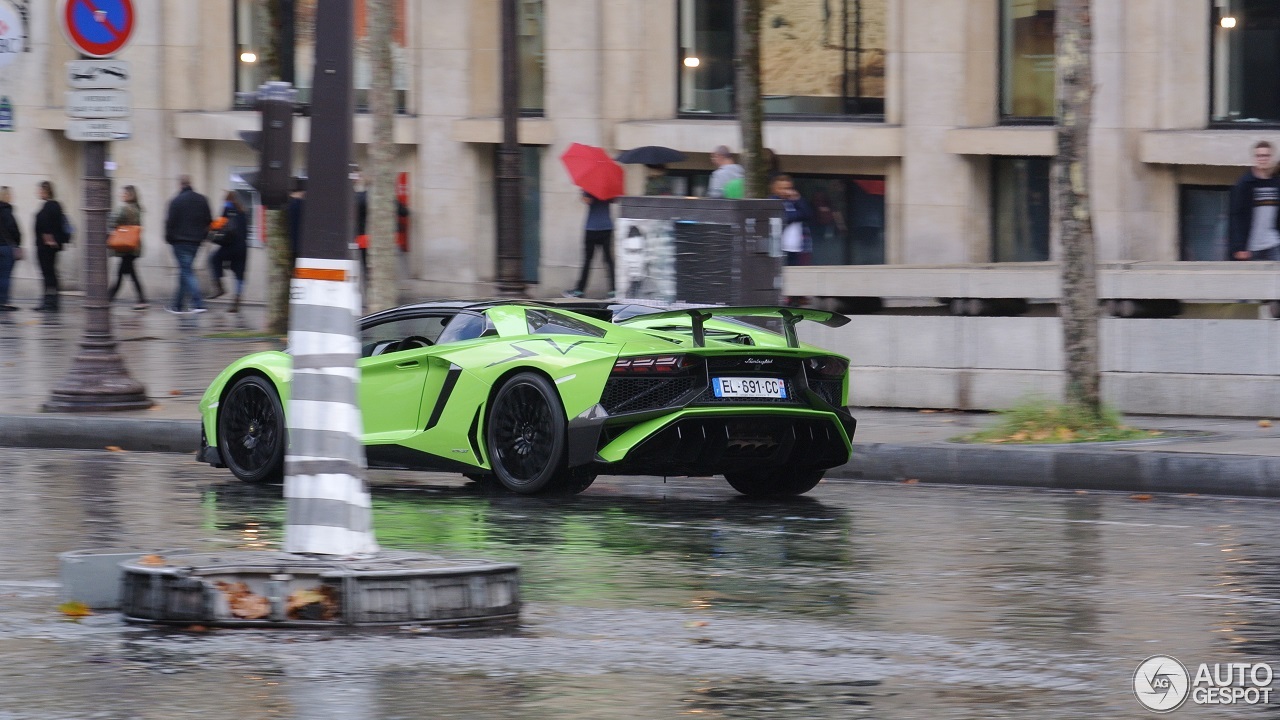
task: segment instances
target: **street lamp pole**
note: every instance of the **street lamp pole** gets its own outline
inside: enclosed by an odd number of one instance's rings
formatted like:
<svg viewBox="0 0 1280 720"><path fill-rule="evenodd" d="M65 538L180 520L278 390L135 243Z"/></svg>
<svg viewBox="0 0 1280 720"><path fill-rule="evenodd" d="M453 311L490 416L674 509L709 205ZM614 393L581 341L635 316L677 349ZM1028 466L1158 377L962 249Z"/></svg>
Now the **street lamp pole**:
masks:
<svg viewBox="0 0 1280 720"><path fill-rule="evenodd" d="M358 397L359 315L358 267L350 252L354 214L354 191L349 177L353 140L354 88L354 0L318 0L315 25L316 51L311 108L311 134L308 152L308 189L299 246L291 285L289 346L294 364L287 417L289 443L285 459L285 493L287 500L284 551L294 553L345 557L373 555L379 549L373 535L370 494L365 479L366 462Z"/></svg>
<svg viewBox="0 0 1280 720"><path fill-rule="evenodd" d="M499 295L521 297L527 292L523 278L522 197L521 156L518 141L519 96L518 33L517 0L501 0L501 45L503 138L497 153L497 287Z"/></svg>
<svg viewBox="0 0 1280 720"><path fill-rule="evenodd" d="M130 376L116 347L111 325L110 304L107 293L107 219L111 205L111 184L105 170L107 142L85 142L84 155L84 219L86 314L79 354L75 357L71 368L53 389L50 398L41 408L46 412L78 412L143 410L152 406L143 386Z"/></svg>

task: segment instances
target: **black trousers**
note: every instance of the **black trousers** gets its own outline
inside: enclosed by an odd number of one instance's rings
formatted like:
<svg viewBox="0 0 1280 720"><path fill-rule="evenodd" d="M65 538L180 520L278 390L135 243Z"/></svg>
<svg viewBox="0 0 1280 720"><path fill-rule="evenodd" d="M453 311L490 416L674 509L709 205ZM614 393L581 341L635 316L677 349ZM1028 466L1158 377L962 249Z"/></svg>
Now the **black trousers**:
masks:
<svg viewBox="0 0 1280 720"><path fill-rule="evenodd" d="M56 259L59 251L58 247L48 245L37 239L37 257L42 275L45 294L56 293L60 289L56 263Z"/></svg>
<svg viewBox="0 0 1280 720"><path fill-rule="evenodd" d="M608 271L608 285L611 292L615 290L615 266L612 246L613 230L587 230L584 234L584 259L581 273L576 288L580 293L585 291L590 270L597 246L602 250L605 264Z"/></svg>
<svg viewBox="0 0 1280 720"><path fill-rule="evenodd" d="M146 297L134 264L137 259L135 255L120 255L120 262L116 279L110 290L109 297L113 300L120 289L126 276L131 277L139 302L143 303L147 302Z"/></svg>

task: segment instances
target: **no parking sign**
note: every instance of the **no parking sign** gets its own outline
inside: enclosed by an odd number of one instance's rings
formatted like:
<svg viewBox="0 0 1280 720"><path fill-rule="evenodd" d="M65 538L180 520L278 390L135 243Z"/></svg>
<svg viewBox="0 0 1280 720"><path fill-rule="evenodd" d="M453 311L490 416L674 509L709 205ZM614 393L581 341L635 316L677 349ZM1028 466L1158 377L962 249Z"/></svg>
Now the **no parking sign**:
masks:
<svg viewBox="0 0 1280 720"><path fill-rule="evenodd" d="M108 58L119 52L130 40L134 27L135 16L132 0L63 0L59 16L60 24L69 43L83 55L95 58Z"/></svg>

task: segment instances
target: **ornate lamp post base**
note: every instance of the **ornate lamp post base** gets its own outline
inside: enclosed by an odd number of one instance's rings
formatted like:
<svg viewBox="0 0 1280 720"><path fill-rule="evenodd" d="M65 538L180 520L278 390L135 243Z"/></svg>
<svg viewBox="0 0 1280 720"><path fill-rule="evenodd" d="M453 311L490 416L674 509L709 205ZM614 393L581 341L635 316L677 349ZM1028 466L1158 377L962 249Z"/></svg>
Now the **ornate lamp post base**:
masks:
<svg viewBox="0 0 1280 720"><path fill-rule="evenodd" d="M85 174L84 183L86 243L86 322L80 345L81 351L74 360L72 367L53 390L50 398L42 407L43 412L77 412L142 410L153 406L142 385L130 377L118 353L111 327L110 308L107 293L107 218L110 208L110 182L105 173L107 142L89 142L85 148Z"/></svg>
<svg viewBox="0 0 1280 720"><path fill-rule="evenodd" d="M144 387L129 376L120 356L114 352L115 343L109 340L104 347L91 347L96 344L86 339L82 344L83 352L75 358L72 368L53 390L49 399L42 406L43 412L77 412L146 410L154 404L147 396Z"/></svg>

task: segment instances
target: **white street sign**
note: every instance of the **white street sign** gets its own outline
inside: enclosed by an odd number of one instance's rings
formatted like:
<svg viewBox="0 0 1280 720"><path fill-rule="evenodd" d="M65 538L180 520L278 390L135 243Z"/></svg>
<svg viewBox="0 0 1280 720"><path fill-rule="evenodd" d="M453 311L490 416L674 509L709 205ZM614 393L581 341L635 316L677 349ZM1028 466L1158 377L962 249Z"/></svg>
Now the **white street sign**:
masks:
<svg viewBox="0 0 1280 720"><path fill-rule="evenodd" d="M128 140L132 135L131 122L127 120L77 119L69 119L65 131L66 137L73 141L100 141Z"/></svg>
<svg viewBox="0 0 1280 720"><path fill-rule="evenodd" d="M79 60L66 63L67 80L69 87L77 89L122 89L128 87L131 76L131 66L129 62L106 59L108 60Z"/></svg>
<svg viewBox="0 0 1280 720"><path fill-rule="evenodd" d="M129 92L121 90L72 90L65 93L65 105L66 113L69 117L92 118L118 118L129 117L131 110Z"/></svg>

